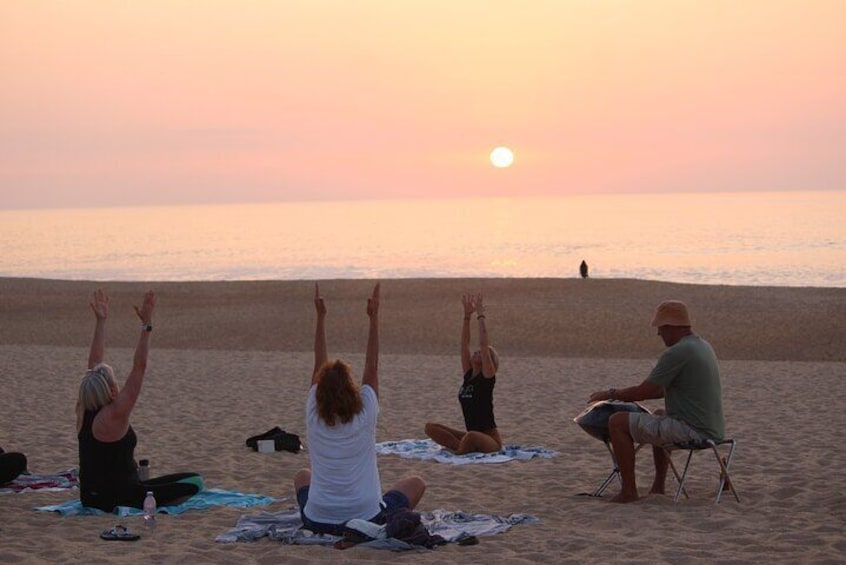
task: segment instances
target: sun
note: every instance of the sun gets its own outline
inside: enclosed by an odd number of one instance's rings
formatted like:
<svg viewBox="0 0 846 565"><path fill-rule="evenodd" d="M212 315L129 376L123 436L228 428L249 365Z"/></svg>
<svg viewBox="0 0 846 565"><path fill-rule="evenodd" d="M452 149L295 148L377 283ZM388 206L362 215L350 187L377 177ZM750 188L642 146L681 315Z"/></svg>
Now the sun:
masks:
<svg viewBox="0 0 846 565"><path fill-rule="evenodd" d="M493 149L490 155L490 160L494 167L501 168L506 168L511 166L514 161L514 154L509 148L502 146Z"/></svg>

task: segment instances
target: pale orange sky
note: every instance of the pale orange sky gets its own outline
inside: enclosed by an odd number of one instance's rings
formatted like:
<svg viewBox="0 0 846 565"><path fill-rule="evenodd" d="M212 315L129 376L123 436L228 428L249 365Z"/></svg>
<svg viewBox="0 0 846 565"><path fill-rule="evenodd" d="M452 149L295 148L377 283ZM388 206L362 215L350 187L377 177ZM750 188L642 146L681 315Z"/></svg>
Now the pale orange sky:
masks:
<svg viewBox="0 0 846 565"><path fill-rule="evenodd" d="M510 196L613 192L823 190L846 190L846 2L838 0L550 0L217 1L153 0L138 2L4 0L0 5L0 208L244 202L434 196ZM497 144L512 147L517 160L510 169L493 169L487 155Z"/></svg>

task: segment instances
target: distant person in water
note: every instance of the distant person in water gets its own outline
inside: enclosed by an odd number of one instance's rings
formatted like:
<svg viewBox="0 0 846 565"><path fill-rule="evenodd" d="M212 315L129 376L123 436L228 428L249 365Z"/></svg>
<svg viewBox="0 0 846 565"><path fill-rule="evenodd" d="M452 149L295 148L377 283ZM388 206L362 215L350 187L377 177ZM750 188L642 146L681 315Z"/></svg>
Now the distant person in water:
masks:
<svg viewBox="0 0 846 565"><path fill-rule="evenodd" d="M22 453L16 452L6 452L0 447L0 485L8 483L12 481L27 469L27 459Z"/></svg>
<svg viewBox="0 0 846 565"><path fill-rule="evenodd" d="M622 490L611 502L631 502L639 499L635 477L635 444L652 444L655 475L650 494L664 494L668 457L662 446L690 441L721 440L726 432L722 403L720 373L717 358L710 344L692 331L690 317L686 305L679 301L665 301L658 306L651 323L667 347L648 377L641 384L622 389L610 389L593 393L590 397L591 402L610 400L633 402L649 399L665 398L665 409L654 413L617 412L609 418L609 430L612 447L620 471Z"/></svg>
<svg viewBox="0 0 846 565"><path fill-rule="evenodd" d="M585 260L582 260L581 264L580 265L580 274L582 278L588 278L589 276L588 270L588 266Z"/></svg>
<svg viewBox="0 0 846 565"><path fill-rule="evenodd" d="M458 394L458 398L462 409L466 431L459 430L437 423L426 423L425 428L426 435L437 443L459 454L475 452L490 453L502 450L502 441L495 421L493 409L493 393L499 361L498 354L490 344L486 324L485 309L481 295L463 295L462 300L464 312L461 336L461 363L463 374L463 381ZM474 311L479 325L479 349L471 354L470 348L471 334L470 324Z"/></svg>
<svg viewBox="0 0 846 565"><path fill-rule="evenodd" d="M134 307L141 324L132 368L122 389L117 385L112 367L103 362L105 346L105 324L109 314L109 298L103 290L96 290L90 305L95 317L95 329L88 360L88 369L80 386L77 407L77 423L80 469L80 498L83 505L111 512L117 505L141 508L147 491L153 491L158 505L177 504L200 492L203 487L202 478L196 473L183 473L164 476L143 481L139 479L134 453L137 437L128 419L140 395L146 369L155 303L155 295L151 290L145 294L141 307Z"/></svg>

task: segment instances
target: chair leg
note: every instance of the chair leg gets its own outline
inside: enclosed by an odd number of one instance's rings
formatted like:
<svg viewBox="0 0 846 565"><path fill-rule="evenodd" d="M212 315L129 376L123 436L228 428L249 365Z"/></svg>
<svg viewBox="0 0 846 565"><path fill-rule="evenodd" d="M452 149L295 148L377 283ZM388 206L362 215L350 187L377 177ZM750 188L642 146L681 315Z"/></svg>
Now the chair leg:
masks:
<svg viewBox="0 0 846 565"><path fill-rule="evenodd" d="M671 452L668 448L663 448L667 458L669 466L672 471L675 478L678 484L681 484L681 477L678 472L672 459ZM689 496L685 489L682 489L682 493L685 495L686 499L689 499Z"/></svg>
<svg viewBox="0 0 846 565"><path fill-rule="evenodd" d="M694 450L688 450L688 454L683 472L681 477L679 480L679 485L676 493L673 500L674 505L677 505L681 494L684 490L684 485Z"/></svg>
<svg viewBox="0 0 846 565"><path fill-rule="evenodd" d="M605 480L601 484L591 495L593 497L601 497L602 494L611 483L615 477L619 475L619 470L615 467Z"/></svg>
<svg viewBox="0 0 846 565"><path fill-rule="evenodd" d="M729 469L732 459L736 443L734 439L724 442L729 444L729 450L725 462L721 456L715 442L711 441L708 442L712 448L718 464L721 470L721 478L716 497L715 504L719 503L726 484L738 503L741 501L729 474Z"/></svg>
<svg viewBox="0 0 846 565"><path fill-rule="evenodd" d="M678 501L683 491L687 497L687 493L684 490L684 485L694 451L710 448L720 468L720 480L715 500L715 504L719 504L723 491L727 486L739 504L740 498L735 488L730 476L729 471L733 457L736 444L734 439L722 441L718 443L712 440L707 440L703 446L698 448L687 449L688 455L684 469L680 479L674 467L673 468L674 473L679 482L679 486L673 500L674 504L678 504ZM727 456L724 460L720 453L719 446L723 444L729 444Z"/></svg>
<svg viewBox="0 0 846 565"><path fill-rule="evenodd" d="M610 474L590 496L595 497L601 497L603 493L611 483L615 476L622 487L622 480L618 464L613 450L609 441L605 441L605 445L608 450L612 460L613 468ZM638 444L635 449L635 455L639 451L644 444Z"/></svg>
<svg viewBox="0 0 846 565"><path fill-rule="evenodd" d="M619 477L620 474L616 458L611 447L610 442L606 441L605 445L609 452L613 463L613 468L611 472L605 480L601 484L591 495L594 497L600 497L616 476L621 481Z"/></svg>

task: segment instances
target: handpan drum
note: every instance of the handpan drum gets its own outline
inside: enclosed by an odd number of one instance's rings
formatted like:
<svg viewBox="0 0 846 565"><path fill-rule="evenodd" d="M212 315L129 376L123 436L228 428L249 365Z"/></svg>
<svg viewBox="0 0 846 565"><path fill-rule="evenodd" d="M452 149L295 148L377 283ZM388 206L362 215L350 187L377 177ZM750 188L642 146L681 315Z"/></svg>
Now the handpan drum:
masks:
<svg viewBox="0 0 846 565"><path fill-rule="evenodd" d="M650 412L647 408L635 402L626 402L609 400L596 402L590 405L582 412L574 418L574 422L590 435L604 442L610 441L610 437L608 427L608 422L611 415L618 412Z"/></svg>

